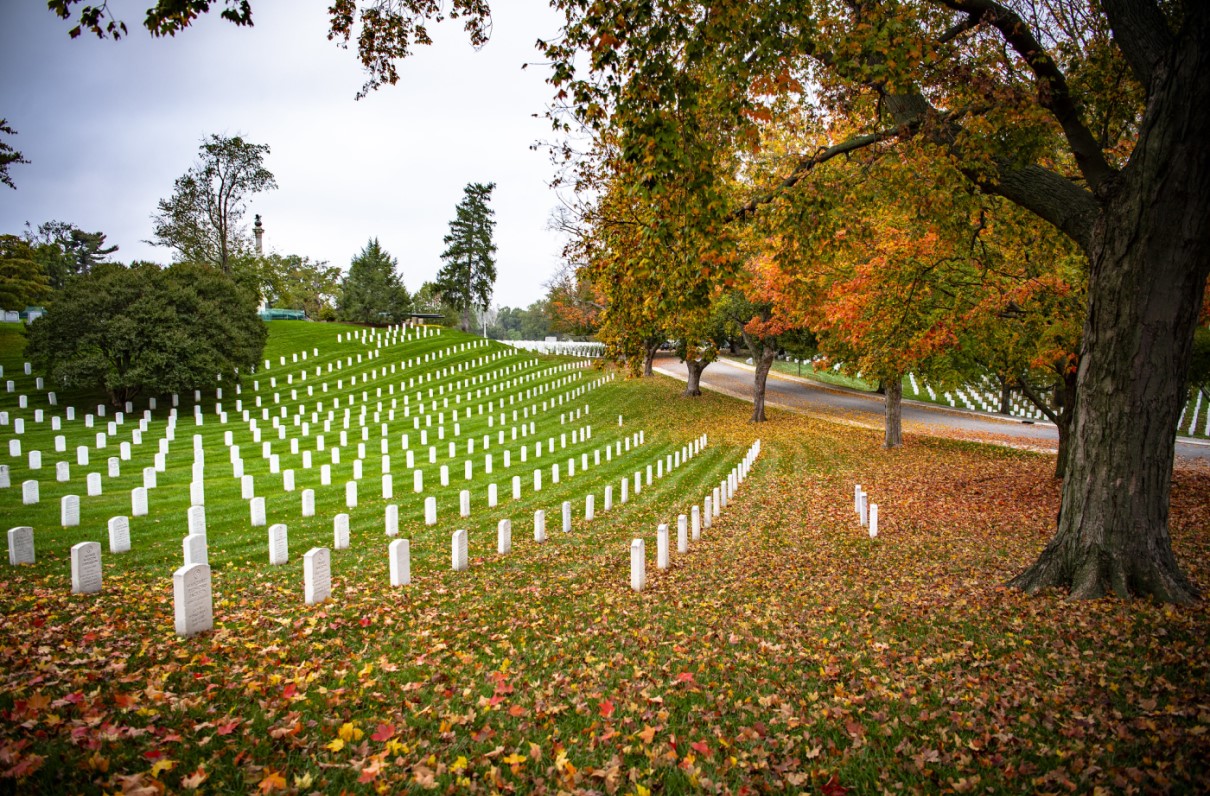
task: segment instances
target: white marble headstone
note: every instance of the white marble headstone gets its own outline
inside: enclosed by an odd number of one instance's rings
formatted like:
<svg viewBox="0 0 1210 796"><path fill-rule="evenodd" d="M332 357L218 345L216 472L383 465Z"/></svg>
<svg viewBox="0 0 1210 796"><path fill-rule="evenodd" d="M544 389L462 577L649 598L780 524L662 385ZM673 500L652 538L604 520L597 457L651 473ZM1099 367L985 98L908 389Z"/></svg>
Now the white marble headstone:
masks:
<svg viewBox="0 0 1210 796"><path fill-rule="evenodd" d="M268 528L269 564L274 565L281 565L287 563L289 559L287 526L279 523Z"/></svg>
<svg viewBox="0 0 1210 796"><path fill-rule="evenodd" d="M119 515L109 519L108 526L110 552L116 554L127 552L131 549L129 519L125 516Z"/></svg>
<svg viewBox="0 0 1210 796"><path fill-rule="evenodd" d="M304 580L305 602L309 604L316 604L327 600L331 593L331 571L330 564L331 558L330 551L326 548L313 548L304 555Z"/></svg>
<svg viewBox="0 0 1210 796"><path fill-rule="evenodd" d="M173 576L175 619L175 629L179 636L188 636L211 630L213 626L213 609L210 568L206 563L180 567Z"/></svg>
<svg viewBox="0 0 1210 796"><path fill-rule="evenodd" d="M35 554L33 534L33 528L29 526L19 526L8 529L8 548L10 565L16 565L26 563L35 564Z"/></svg>

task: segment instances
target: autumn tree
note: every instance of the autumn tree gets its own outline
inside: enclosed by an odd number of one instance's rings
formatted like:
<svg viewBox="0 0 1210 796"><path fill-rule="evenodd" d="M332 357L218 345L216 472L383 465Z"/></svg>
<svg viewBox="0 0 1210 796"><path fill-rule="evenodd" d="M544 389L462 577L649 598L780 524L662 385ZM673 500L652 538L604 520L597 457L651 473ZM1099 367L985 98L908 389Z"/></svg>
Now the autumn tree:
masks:
<svg viewBox="0 0 1210 796"><path fill-rule="evenodd" d="M199 146L199 158L186 174L176 180L172 196L159 201L153 220L154 244L173 249L177 260L209 265L230 274L234 258L252 251L248 232L241 225L247 198L251 195L276 188L275 178L262 164L269 151L269 145L249 143L239 136L230 137L211 134Z"/></svg>
<svg viewBox="0 0 1210 796"><path fill-rule="evenodd" d="M594 335L599 327L604 298L596 287L588 280L579 277L576 266L566 262L546 283L547 292L546 301L552 331L575 337L588 337Z"/></svg>
<svg viewBox="0 0 1210 796"><path fill-rule="evenodd" d="M670 325L671 336L676 342L675 353L686 366L687 376L686 388L681 395L687 397L701 397L701 377L707 367L716 361L730 334L740 328L726 315L725 294L719 293L708 304L687 310Z"/></svg>
<svg viewBox="0 0 1210 796"><path fill-rule="evenodd" d="M1012 6L992 0L929 0L916 3L758 4L692 15L668 2L653 2L639 15L618 15L586 0L565 0L565 35L547 44L556 89L564 92L580 122L616 128L651 194L688 183L708 183L705 137L667 135L672 108L708 107L718 127L736 130L735 141L769 107L768 96L812 98L821 114L844 118L856 131L804 151L778 181L756 190L737 207L712 209L696 227L745 216L797 189L808 189L813 169L838 156L856 157L917 137L931 142L976 186L1028 209L1072 239L1089 261L1088 307L1079 359L1077 408L1056 536L1035 564L1012 582L1028 592L1059 585L1076 597L1150 595L1165 601L1188 602L1198 594L1172 555L1167 523L1173 448L1191 345L1210 260L1200 255L1210 240L1210 149L1201 144L1210 132L1210 85L1201 77L1210 63L1210 5L1202 3L1111 0Z"/></svg>
<svg viewBox="0 0 1210 796"><path fill-rule="evenodd" d="M493 209L488 205L495 183L471 183L464 187L464 197L455 208L455 217L450 223L449 231L443 240L446 248L441 255L444 264L437 274L434 284L445 302L462 314L462 331L470 330L472 309L488 307L496 278Z"/></svg>

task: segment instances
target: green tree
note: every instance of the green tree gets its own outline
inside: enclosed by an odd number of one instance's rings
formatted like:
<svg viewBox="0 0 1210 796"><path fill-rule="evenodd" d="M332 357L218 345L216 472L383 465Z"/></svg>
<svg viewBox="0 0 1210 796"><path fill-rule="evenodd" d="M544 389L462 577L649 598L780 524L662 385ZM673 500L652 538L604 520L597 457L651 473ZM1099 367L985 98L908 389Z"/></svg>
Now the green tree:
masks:
<svg viewBox="0 0 1210 796"><path fill-rule="evenodd" d="M221 379L228 383L260 362L268 332L247 295L225 274L204 266L181 263L164 270L149 264L129 268L105 263L68 283L45 315L30 326L26 355L47 374L51 383L67 388L105 389L116 405L142 394L161 394L213 387Z"/></svg>
<svg viewBox="0 0 1210 796"><path fill-rule="evenodd" d="M455 217L450 223L450 232L443 238L446 248L441 257L445 264L438 272L435 282L436 289L441 292L444 302L458 310L462 315L461 329L468 332L471 325L471 309L488 307L496 277L495 258L496 247L493 242L494 212L488 205L495 184L469 183L464 190L464 196L457 206Z"/></svg>
<svg viewBox="0 0 1210 796"><path fill-rule="evenodd" d="M249 143L239 136L229 137L211 134L199 146L199 159L184 175L175 181L172 197L159 201L153 220L154 244L174 249L177 261L207 264L230 274L234 259L250 251L251 245L247 231L240 224L248 195L276 188L274 176L262 165L270 146Z"/></svg>
<svg viewBox="0 0 1210 796"><path fill-rule="evenodd" d="M0 139L0 183L15 189L15 185L9 173L9 166L15 164L24 164L30 162L23 158L22 153L16 150L6 141ZM0 118L0 135L16 135L15 131L8 125L6 119Z"/></svg>
<svg viewBox="0 0 1210 796"><path fill-rule="evenodd" d="M69 278L88 272L119 249L117 245L105 246L106 235L101 232L87 232L72 224L60 221L50 221L39 225L35 231L27 222L25 237L34 248L36 258L43 264L53 289L58 290L63 288Z"/></svg>
<svg viewBox="0 0 1210 796"><path fill-rule="evenodd" d="M357 256L353 258L349 271L342 283L337 311L340 320L364 323L398 323L405 319L412 309L412 301L397 270L397 261L379 245L378 239L374 238L369 241Z"/></svg>
<svg viewBox="0 0 1210 796"><path fill-rule="evenodd" d="M342 274L340 269L323 261L313 261L306 256L270 254L263 259L268 277L269 292L265 295L268 306L280 308L303 310L310 319L318 319L325 307L330 307L335 299L340 294Z"/></svg>
<svg viewBox="0 0 1210 796"><path fill-rule="evenodd" d="M27 306L44 300L51 295L50 284L42 265L38 260L35 252L28 241L13 235L0 235L0 309L20 311Z"/></svg>

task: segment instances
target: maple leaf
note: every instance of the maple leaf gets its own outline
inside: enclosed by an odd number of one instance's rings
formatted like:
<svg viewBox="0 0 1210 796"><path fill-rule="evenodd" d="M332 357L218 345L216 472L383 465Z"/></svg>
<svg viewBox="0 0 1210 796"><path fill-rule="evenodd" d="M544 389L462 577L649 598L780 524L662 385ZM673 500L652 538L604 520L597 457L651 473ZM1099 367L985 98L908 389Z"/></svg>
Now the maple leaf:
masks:
<svg viewBox="0 0 1210 796"><path fill-rule="evenodd" d="M845 796L849 789L841 785L837 775L833 773L828 781L820 788L825 796Z"/></svg>
<svg viewBox="0 0 1210 796"><path fill-rule="evenodd" d="M615 707L613 702L608 699L604 699L599 702L598 708L600 715L604 718L609 718L613 715Z"/></svg>
<svg viewBox="0 0 1210 796"><path fill-rule="evenodd" d="M361 739L364 735L363 731L350 722L346 722L338 729L338 735L340 739L346 742L353 742Z"/></svg>
<svg viewBox="0 0 1210 796"><path fill-rule="evenodd" d="M516 717L520 717L526 714L526 710L522 706L514 704L508 710L509 715Z"/></svg>
<svg viewBox="0 0 1210 796"><path fill-rule="evenodd" d="M375 759L372 763L366 766L361 770L358 782L362 784L371 782L377 778L383 766L383 761L380 759Z"/></svg>
<svg viewBox="0 0 1210 796"><path fill-rule="evenodd" d="M336 738L324 746L331 751L336 752L341 751L345 745L345 741L340 738Z"/></svg>
<svg viewBox="0 0 1210 796"><path fill-rule="evenodd" d="M217 725L216 725L215 729L216 735L225 736L230 734L238 727L242 720L240 719L235 719L229 722Z"/></svg>
<svg viewBox="0 0 1210 796"><path fill-rule="evenodd" d="M656 729L650 726L645 726L643 730L638 733L638 737L642 739L645 744L651 744L657 731Z"/></svg>
<svg viewBox="0 0 1210 796"><path fill-rule="evenodd" d="M283 776L278 772L272 769L266 769L266 774L258 784L258 788L262 793L267 794L277 790L283 790L287 788L287 782Z"/></svg>
<svg viewBox="0 0 1210 796"><path fill-rule="evenodd" d="M372 741L383 742L388 740L394 736L395 732L395 728L391 724L380 723L377 727L374 733L370 736Z"/></svg>
<svg viewBox="0 0 1210 796"><path fill-rule="evenodd" d="M502 762L511 766L516 766L525 762L527 758L521 754L515 753L503 758L502 757Z"/></svg>
<svg viewBox="0 0 1210 796"><path fill-rule="evenodd" d="M150 776L155 778L165 771L171 771L176 765L175 761L168 759L161 759L154 763L150 771Z"/></svg>
<svg viewBox="0 0 1210 796"><path fill-rule="evenodd" d="M193 773L182 778L181 782L181 786L190 790L195 790L199 788L204 781L209 777L203 766L199 766Z"/></svg>
<svg viewBox="0 0 1210 796"><path fill-rule="evenodd" d="M303 790L310 788L313 783L313 775L309 772L302 775L296 775L293 779L293 784L296 789Z"/></svg>

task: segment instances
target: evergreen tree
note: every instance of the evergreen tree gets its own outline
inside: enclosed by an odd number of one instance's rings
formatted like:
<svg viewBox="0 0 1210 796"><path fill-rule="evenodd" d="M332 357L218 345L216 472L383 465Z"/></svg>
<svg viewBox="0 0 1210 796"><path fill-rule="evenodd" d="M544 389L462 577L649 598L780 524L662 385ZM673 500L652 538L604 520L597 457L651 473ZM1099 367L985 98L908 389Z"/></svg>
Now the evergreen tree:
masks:
<svg viewBox="0 0 1210 796"><path fill-rule="evenodd" d="M441 256L445 264L438 272L435 284L445 303L457 309L462 315L462 331L468 331L470 327L471 308L485 307L489 304L496 276L495 259L496 247L493 242L494 211L487 205L495 184L470 183L465 187L463 199L456 208L456 216L450 223L450 230L443 240L447 247Z"/></svg>
<svg viewBox="0 0 1210 796"><path fill-rule="evenodd" d="M397 260L389 255L375 238L370 240L358 255L352 260L350 269L343 282L337 312L340 320L365 323L396 323L405 319L411 310L412 302L401 278L396 271Z"/></svg>

